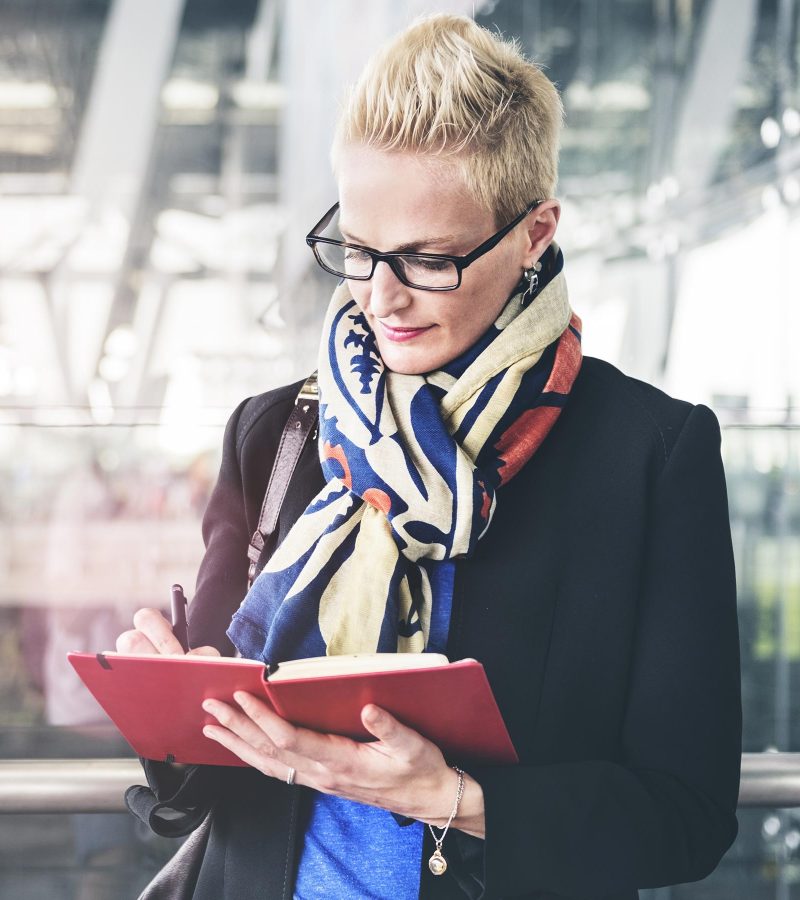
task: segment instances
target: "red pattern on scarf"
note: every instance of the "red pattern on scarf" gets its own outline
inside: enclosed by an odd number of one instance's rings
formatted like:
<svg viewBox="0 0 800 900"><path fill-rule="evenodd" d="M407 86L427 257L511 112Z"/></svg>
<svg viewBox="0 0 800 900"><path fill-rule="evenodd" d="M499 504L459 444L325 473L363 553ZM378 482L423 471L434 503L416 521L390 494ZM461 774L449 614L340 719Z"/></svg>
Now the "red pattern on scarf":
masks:
<svg viewBox="0 0 800 900"><path fill-rule="evenodd" d="M520 416L501 436L495 446L498 451L500 466L500 485L504 485L514 477L538 449L561 413L561 407L551 406L540 406L524 411ZM580 340L572 329L580 333L582 325L580 318L573 313L569 326L560 337L551 373L543 389L543 393L555 392L568 395L580 369L582 358Z"/></svg>

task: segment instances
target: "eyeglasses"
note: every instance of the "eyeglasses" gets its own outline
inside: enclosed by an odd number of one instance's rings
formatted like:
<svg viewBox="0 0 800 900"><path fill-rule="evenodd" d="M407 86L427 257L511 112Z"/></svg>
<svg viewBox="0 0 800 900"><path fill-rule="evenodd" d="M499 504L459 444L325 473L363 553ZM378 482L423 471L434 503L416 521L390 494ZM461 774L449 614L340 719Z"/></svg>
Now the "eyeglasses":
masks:
<svg viewBox="0 0 800 900"><path fill-rule="evenodd" d="M394 252L382 253L368 247L320 236L330 225L339 208L338 202L329 210L306 237L306 242L312 250L319 265L329 273L348 279L366 281L372 278L377 264L382 261L386 262L400 281L407 286L427 291L451 291L460 288L463 270L491 250L542 201L533 201L513 220L465 256L446 255L442 254Z"/></svg>

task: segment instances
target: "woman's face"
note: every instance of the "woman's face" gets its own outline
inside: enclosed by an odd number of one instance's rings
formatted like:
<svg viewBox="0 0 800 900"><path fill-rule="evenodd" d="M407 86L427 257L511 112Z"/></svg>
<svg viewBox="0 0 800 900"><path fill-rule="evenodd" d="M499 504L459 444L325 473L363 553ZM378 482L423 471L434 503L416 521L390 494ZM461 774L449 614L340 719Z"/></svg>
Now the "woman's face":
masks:
<svg viewBox="0 0 800 900"><path fill-rule="evenodd" d="M386 262L378 263L371 281L347 281L354 299L367 317L386 367L401 374L420 374L436 370L468 349L496 319L525 268L537 260L551 240L559 210L553 200L548 212L540 207L490 251L464 270L459 289L439 293L410 288L400 282ZM504 226L469 196L458 168L453 162L404 152L388 152L353 144L340 149L337 161L340 208L340 228L345 239L383 252L402 250L464 256ZM520 197L520 210L537 198Z"/></svg>

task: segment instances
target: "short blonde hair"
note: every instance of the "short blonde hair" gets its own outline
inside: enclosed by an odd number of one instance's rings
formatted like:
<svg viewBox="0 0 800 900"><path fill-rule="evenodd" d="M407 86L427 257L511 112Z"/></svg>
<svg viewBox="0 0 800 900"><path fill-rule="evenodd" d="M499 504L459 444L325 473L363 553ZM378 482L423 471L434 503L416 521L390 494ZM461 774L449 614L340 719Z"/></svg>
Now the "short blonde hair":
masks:
<svg viewBox="0 0 800 900"><path fill-rule="evenodd" d="M564 112L557 89L537 65L527 60L515 42L506 41L461 15L441 14L420 19L374 54L350 92L338 122L331 155L335 172L338 150L344 144L361 144L388 151L410 151L440 157L452 157L460 164L468 192L482 205L493 212L499 226L515 218L529 202L553 197L556 188L560 130Z"/></svg>

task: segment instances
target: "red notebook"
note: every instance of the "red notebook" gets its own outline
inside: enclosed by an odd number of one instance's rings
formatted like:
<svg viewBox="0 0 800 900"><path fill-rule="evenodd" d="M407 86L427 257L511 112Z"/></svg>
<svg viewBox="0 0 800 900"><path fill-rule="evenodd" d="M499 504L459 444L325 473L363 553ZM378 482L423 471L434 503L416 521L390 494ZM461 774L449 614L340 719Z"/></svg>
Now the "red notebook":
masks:
<svg viewBox="0 0 800 900"><path fill-rule="evenodd" d="M360 722L360 711L366 703L375 703L437 744L446 756L456 761L515 764L518 759L481 664L471 658L448 664L446 657L429 654L376 654L291 661L270 670L259 661L199 656L130 656L108 652L99 654L71 653L67 655L75 670L139 757L189 764L247 765L226 749L202 734L203 725L216 723L201 707L203 699L214 698L233 703L233 693L241 689L263 698L281 716L297 725L363 740L373 739Z"/></svg>

